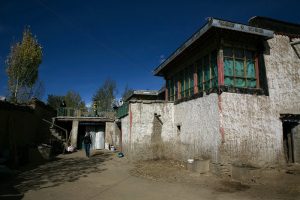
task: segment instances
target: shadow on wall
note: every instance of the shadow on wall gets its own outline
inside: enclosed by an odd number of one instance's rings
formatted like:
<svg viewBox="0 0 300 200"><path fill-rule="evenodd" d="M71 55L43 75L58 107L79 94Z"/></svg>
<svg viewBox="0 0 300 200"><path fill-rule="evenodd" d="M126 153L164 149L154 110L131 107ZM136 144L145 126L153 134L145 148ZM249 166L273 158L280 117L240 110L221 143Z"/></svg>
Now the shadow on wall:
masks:
<svg viewBox="0 0 300 200"><path fill-rule="evenodd" d="M49 162L34 169L20 173L13 183L15 188L23 193L29 190L37 190L45 188L54 187L58 186L67 182L73 182L83 177L87 177L91 173L100 173L107 169L100 168L99 165L105 161L110 159L111 154L98 153L89 159L77 157L75 158L58 159L54 161Z"/></svg>

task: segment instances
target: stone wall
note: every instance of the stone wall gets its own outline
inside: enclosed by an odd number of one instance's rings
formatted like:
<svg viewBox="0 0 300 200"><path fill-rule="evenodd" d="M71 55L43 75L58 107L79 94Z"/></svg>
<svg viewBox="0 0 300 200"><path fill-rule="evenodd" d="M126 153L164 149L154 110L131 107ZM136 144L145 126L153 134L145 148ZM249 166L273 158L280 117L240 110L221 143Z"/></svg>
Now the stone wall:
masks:
<svg viewBox="0 0 300 200"><path fill-rule="evenodd" d="M129 115L121 119L122 129L122 136L123 150L127 157L134 159L154 159L152 158L171 156L173 153L174 143L170 142L173 136L174 130L174 119L173 121L174 114L173 103L158 102L152 101L139 101L135 102L130 102L129 107ZM157 123L161 123L161 130L157 131Z"/></svg>

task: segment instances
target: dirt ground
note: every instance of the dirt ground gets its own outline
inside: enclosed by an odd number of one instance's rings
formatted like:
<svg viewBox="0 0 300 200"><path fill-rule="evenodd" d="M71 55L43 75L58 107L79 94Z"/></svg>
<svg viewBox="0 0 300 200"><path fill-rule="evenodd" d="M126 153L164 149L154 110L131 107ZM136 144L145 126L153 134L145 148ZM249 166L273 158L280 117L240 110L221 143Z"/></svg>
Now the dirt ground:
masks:
<svg viewBox="0 0 300 200"><path fill-rule="evenodd" d="M123 199L127 200L138 199L170 199L174 200L181 199L214 199L212 200L240 199L300 199L300 172L292 167L282 170L270 170L259 178L254 184L248 185L235 182L230 179L219 178L211 174L200 174L185 170L185 164L177 161L168 160L142 161L134 163L129 162L126 158L118 158L116 153L98 151L90 158L85 158L82 152L59 156L56 160L40 165L38 167L23 169L14 180L10 182L10 188L1 184L2 191L0 194L0 199L31 199L29 200L41 199L45 200L52 199L72 200L83 199ZM18 191L20 195L12 198L11 191Z"/></svg>

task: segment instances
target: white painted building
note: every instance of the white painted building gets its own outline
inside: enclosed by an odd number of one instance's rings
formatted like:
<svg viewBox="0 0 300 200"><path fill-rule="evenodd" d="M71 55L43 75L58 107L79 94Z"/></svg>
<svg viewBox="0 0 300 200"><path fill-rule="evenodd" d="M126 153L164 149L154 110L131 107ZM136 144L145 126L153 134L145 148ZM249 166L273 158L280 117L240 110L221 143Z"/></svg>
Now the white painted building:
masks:
<svg viewBox="0 0 300 200"><path fill-rule="evenodd" d="M149 159L165 157L184 160L195 157L210 158L213 170L220 173L230 173L230 165L247 165L261 167L277 166L290 162L300 162L300 134L299 130L300 108L300 25L288 23L261 17L255 17L249 20L250 25L246 25L212 18L159 66L154 71L154 75L161 76L166 80L165 97L161 97L161 92L152 93L151 99L144 91L132 95L127 100L125 112L119 115L123 150L128 157L139 159Z"/></svg>

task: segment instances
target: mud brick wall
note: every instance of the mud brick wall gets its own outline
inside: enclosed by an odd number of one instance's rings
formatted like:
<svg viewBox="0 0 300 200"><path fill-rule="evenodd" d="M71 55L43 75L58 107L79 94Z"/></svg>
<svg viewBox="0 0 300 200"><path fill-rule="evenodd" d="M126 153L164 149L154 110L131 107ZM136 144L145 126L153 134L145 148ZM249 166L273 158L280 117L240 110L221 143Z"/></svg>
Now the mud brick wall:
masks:
<svg viewBox="0 0 300 200"><path fill-rule="evenodd" d="M176 148L182 155L181 159L186 160L189 158L200 157L210 158L212 162L218 162L219 157L218 153L218 149L221 142L220 123L219 119L218 98L218 94L210 94L210 95L188 101L175 105L175 127L180 126L180 134L177 135L178 143L179 146Z"/></svg>
<svg viewBox="0 0 300 200"><path fill-rule="evenodd" d="M173 136L174 130L174 119L173 121L174 113L173 104L171 103L160 102L142 101L130 103L129 108L129 114L125 117L121 119L122 127L122 145L125 155L131 159L154 159L158 157L168 157L172 155L175 148L174 144L171 140ZM159 128L156 126L161 126Z"/></svg>

